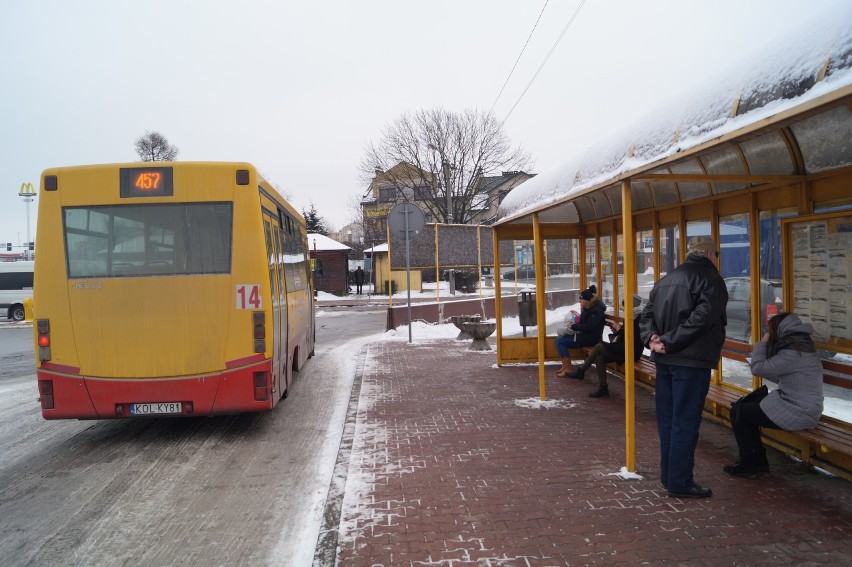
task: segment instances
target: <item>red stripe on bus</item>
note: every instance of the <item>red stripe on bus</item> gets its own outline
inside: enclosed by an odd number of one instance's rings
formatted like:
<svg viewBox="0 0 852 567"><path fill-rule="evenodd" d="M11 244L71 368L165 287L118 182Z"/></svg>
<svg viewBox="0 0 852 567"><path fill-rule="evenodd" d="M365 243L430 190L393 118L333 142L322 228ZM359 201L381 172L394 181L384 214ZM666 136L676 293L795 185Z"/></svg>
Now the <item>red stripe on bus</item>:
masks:
<svg viewBox="0 0 852 567"><path fill-rule="evenodd" d="M225 367L229 369L243 366L264 361L265 359L263 354L255 354L254 356L229 361L225 363Z"/></svg>

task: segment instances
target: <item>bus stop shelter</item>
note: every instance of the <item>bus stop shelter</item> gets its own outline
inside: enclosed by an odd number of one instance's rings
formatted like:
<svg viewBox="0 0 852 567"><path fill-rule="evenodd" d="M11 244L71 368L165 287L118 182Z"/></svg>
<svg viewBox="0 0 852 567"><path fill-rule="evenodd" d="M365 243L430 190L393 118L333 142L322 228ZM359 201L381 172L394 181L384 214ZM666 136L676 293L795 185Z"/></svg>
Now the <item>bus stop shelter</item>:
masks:
<svg viewBox="0 0 852 567"><path fill-rule="evenodd" d="M637 294L646 298L654 281L684 260L689 237L708 235L721 244L721 272L729 288L728 333L722 360L713 377L714 386L741 394L760 383L750 375L745 358L762 335L766 318L779 310L793 311L815 326L815 337L824 359L826 395L849 400L852 358L852 9L845 7L748 59L735 62L731 71L670 102L657 114L619 132L514 189L501 204L494 232L495 265L499 270L501 242L523 240L533 241L536 291L543 292L552 262L547 250L565 249L578 269L581 288L595 282L612 315L632 319L633 304L622 299ZM541 397L546 397L544 361L556 359L553 338L544 329L529 338L503 337L497 313L497 363L538 362ZM633 395L636 380L632 349L632 325L626 325L626 465L634 471ZM850 471L849 455L825 450L822 463ZM849 416L831 415L828 406L823 418L849 433ZM545 321L544 304L537 304L537 321Z"/></svg>

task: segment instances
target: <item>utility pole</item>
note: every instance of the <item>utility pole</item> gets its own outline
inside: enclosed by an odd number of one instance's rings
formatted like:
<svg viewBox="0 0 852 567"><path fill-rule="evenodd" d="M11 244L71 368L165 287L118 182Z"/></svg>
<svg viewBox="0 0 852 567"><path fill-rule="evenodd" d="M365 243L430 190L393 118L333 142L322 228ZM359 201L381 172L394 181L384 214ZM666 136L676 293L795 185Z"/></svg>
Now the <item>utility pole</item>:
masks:
<svg viewBox="0 0 852 567"><path fill-rule="evenodd" d="M449 181L450 173L450 165L442 154L442 167L444 179L444 185L446 194L447 220L447 224L452 224L453 220L452 199L451 189Z"/></svg>

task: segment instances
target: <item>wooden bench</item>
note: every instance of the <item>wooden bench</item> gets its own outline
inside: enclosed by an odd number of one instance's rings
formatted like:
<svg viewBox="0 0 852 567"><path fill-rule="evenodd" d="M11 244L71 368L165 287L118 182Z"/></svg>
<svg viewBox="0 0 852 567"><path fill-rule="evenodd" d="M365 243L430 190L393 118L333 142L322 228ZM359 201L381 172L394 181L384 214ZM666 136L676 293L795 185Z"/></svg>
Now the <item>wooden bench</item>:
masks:
<svg viewBox="0 0 852 567"><path fill-rule="evenodd" d="M852 427L844 422L824 415L816 428L794 432L762 428L764 440L771 446L788 453L798 456L806 467L818 466L848 480L852 480ZM717 422L730 426L730 408L732 403L749 392L728 386L711 382L705 404L705 416ZM825 383L848 388L852 378L852 370L847 366L828 360L823 360ZM656 365L644 354L634 365L634 375L636 383L650 390L654 389ZM751 351L751 345L726 340L724 355L728 358L745 362ZM607 365L609 371L623 379L625 372L624 365L612 362ZM607 316L608 322L623 321L621 317ZM591 352L591 348L583 348L584 359Z"/></svg>
<svg viewBox="0 0 852 567"><path fill-rule="evenodd" d="M839 420L823 415L817 427L808 430L790 431L762 428L762 436L769 445L800 458L805 466L823 468L848 480L852 480L852 427ZM710 419L730 426L730 404L748 392L719 384L711 383L704 412ZM823 364L825 371L825 383L848 387L850 369L846 366L826 360ZM725 350L726 357L745 361L744 353L750 353L750 345L726 341ZM844 384L842 375L847 377ZM842 376L838 379L839 372Z"/></svg>

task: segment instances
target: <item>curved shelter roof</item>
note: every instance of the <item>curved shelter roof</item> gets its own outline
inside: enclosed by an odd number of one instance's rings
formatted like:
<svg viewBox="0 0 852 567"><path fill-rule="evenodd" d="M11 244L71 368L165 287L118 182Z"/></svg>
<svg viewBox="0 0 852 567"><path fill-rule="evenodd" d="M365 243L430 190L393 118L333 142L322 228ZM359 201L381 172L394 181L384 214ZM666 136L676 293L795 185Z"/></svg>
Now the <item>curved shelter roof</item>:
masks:
<svg viewBox="0 0 852 567"><path fill-rule="evenodd" d="M569 223L586 222L621 214L621 181L631 179L633 211L669 206L748 189L763 184L777 184L852 166L852 2L805 24L799 31L740 63L736 68L675 100L657 113L580 154L560 166L540 174L511 191L499 206L497 225L532 223L531 213L538 212L541 223Z"/></svg>

